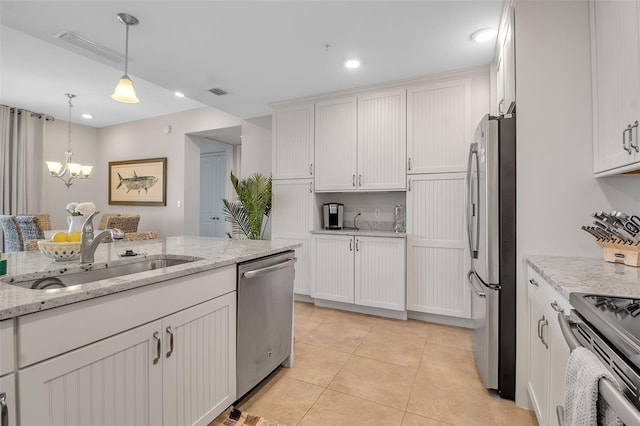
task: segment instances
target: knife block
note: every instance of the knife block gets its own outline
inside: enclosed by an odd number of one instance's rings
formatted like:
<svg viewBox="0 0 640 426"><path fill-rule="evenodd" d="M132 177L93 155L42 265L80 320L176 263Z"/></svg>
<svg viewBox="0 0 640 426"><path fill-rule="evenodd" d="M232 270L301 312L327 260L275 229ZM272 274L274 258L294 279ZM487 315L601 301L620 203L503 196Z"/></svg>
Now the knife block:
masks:
<svg viewBox="0 0 640 426"><path fill-rule="evenodd" d="M596 243L603 248L604 256L604 261L615 263L622 263L628 266L640 267L640 246L631 246L620 243L604 242L600 241Z"/></svg>

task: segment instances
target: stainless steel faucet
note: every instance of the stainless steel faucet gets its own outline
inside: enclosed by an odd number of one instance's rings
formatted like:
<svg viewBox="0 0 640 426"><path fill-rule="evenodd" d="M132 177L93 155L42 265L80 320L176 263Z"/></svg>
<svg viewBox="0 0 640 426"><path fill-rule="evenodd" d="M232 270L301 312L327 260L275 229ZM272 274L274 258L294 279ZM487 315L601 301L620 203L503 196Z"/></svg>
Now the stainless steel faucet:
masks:
<svg viewBox="0 0 640 426"><path fill-rule="evenodd" d="M125 235L123 231L117 228L107 229L101 232L94 238L94 230L92 220L95 215L99 213L99 211L95 211L89 215L82 225L81 240L80 263L93 263L95 251L101 240L109 236L114 240L119 240L123 239Z"/></svg>

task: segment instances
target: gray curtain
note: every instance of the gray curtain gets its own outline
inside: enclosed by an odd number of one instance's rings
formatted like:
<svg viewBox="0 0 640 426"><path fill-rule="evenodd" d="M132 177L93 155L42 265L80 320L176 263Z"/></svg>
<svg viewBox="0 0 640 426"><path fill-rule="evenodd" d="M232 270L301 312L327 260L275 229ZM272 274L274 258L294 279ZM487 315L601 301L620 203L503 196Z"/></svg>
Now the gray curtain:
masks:
<svg viewBox="0 0 640 426"><path fill-rule="evenodd" d="M42 205L42 193L43 173L45 169L43 157L43 143L46 118L42 115L6 106L0 106L0 190L2 191L0 199L0 214L16 214L40 212Z"/></svg>

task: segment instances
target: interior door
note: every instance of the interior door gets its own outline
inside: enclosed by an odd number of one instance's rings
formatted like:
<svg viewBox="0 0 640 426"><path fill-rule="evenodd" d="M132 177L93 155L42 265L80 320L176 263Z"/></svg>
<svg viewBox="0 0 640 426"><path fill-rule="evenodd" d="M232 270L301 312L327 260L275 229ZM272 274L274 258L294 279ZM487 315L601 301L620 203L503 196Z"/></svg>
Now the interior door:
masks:
<svg viewBox="0 0 640 426"><path fill-rule="evenodd" d="M225 185L227 172L227 157L225 152L220 152L216 153L211 153L201 154L200 167L200 236L219 237L224 237L226 230L226 223L224 217L222 199L226 197Z"/></svg>

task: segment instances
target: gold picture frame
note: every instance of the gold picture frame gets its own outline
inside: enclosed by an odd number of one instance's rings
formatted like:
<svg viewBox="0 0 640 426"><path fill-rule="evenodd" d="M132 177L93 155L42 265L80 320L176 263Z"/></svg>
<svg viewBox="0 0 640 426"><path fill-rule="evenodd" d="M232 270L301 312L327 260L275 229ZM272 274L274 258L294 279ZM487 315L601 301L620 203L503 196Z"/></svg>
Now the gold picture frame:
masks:
<svg viewBox="0 0 640 426"><path fill-rule="evenodd" d="M166 206L166 189L167 157L157 158L109 162L109 205L117 205L158 206Z"/></svg>

